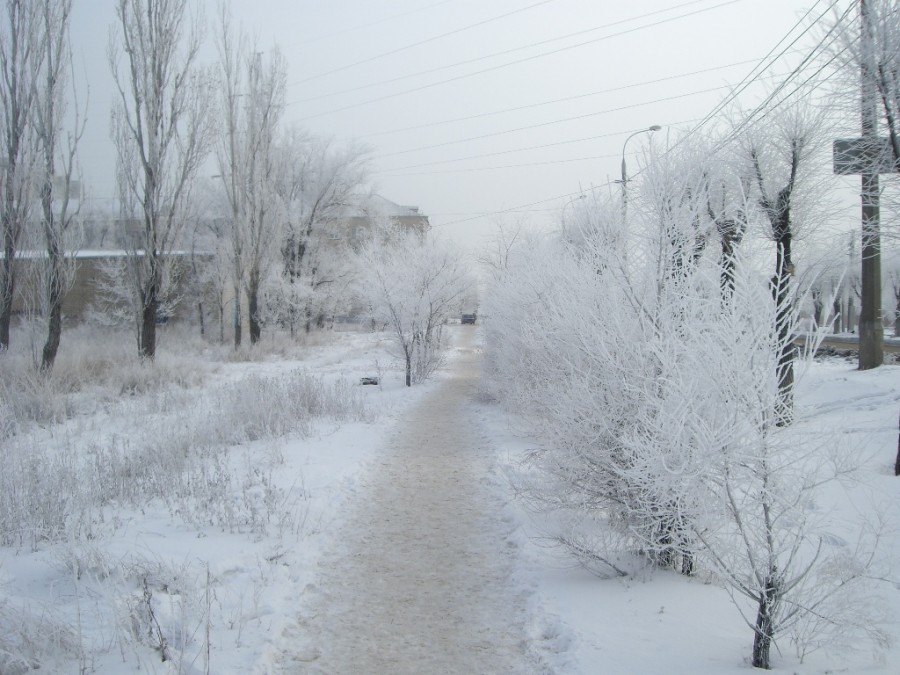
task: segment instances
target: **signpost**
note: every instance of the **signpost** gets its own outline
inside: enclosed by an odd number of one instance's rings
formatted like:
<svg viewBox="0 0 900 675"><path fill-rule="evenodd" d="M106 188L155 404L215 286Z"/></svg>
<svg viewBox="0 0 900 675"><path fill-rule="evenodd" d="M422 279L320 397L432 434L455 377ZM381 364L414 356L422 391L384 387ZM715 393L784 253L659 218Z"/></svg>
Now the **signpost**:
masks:
<svg viewBox="0 0 900 675"><path fill-rule="evenodd" d="M890 139L885 137L865 137L852 139L838 139L833 142L833 172L838 175L861 175L862 184L861 197L862 201L861 282L861 303L859 319L859 370L865 370L880 366L883 362L883 330L881 292L879 181L879 174L897 173L900 168L900 161L895 159Z"/></svg>
<svg viewBox="0 0 900 675"><path fill-rule="evenodd" d="M873 28L867 1L859 0L861 27L859 43L861 123L861 138L836 140L833 147L834 172L840 175L860 174L861 178L861 304L859 320L859 370L865 370L878 367L883 363L883 330L881 286L879 174L897 172L897 158L889 139L878 137L878 93L876 83L876 66L873 52L874 44Z"/></svg>
<svg viewBox="0 0 900 675"><path fill-rule="evenodd" d="M880 174L895 173L900 171L900 161L893 160L893 152L890 138L886 137L876 138L871 142L864 138L838 139L833 142L833 172L837 175L861 175L870 167Z"/></svg>

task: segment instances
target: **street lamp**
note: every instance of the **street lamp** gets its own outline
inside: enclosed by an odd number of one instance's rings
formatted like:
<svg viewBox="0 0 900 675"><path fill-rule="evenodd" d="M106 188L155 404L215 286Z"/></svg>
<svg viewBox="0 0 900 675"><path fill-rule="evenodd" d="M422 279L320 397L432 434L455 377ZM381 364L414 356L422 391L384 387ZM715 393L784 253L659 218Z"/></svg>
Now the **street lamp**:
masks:
<svg viewBox="0 0 900 675"><path fill-rule="evenodd" d="M635 132L629 135L625 140L623 144L621 168L622 201L623 217L623 224L627 213L627 186L626 151L627 143L632 138L643 133L651 133L659 130L663 127L659 125L651 125L650 127Z"/></svg>
<svg viewBox="0 0 900 675"><path fill-rule="evenodd" d="M567 207L580 200L585 199L587 195L581 194L567 201L563 206L561 210L561 219L564 232L566 230L565 211Z"/></svg>

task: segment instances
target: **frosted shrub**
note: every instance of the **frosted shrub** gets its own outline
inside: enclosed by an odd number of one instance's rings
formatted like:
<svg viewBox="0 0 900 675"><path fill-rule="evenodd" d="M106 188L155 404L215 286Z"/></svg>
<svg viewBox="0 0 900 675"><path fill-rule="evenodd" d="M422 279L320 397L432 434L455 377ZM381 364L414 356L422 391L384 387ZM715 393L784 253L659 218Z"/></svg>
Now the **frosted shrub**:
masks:
<svg viewBox="0 0 900 675"><path fill-rule="evenodd" d="M312 420L323 417L336 420L359 421L366 419L364 400L358 390L344 380L328 382L322 378L310 376L298 370L282 376L274 377L251 376L239 383L224 388L215 395L212 403L218 417L218 423L226 427L218 432L230 436L230 442L247 441L278 437L291 432L308 433Z"/></svg>
<svg viewBox="0 0 900 675"><path fill-rule="evenodd" d="M212 369L203 359L192 353L180 351L176 354L162 347L154 361L140 361L127 346L124 335L112 331L102 332L93 327L80 327L67 333L65 349L61 349L51 373L37 373L33 356L17 346L22 340L14 342L13 351L0 355L0 439L22 425L59 423L79 413L93 411L99 402L115 400L124 394L133 395L139 393L161 391L174 387L188 388L198 386Z"/></svg>
<svg viewBox="0 0 900 675"><path fill-rule="evenodd" d="M157 498L185 520L197 525L212 525L233 531L263 532L272 524L290 521L295 515L275 512L288 502L288 496L272 479L271 470L280 460L276 440L290 434L309 435L316 420L361 421L368 417L361 391L344 380L326 381L298 370L278 377L251 377L198 396L171 389L149 397L129 399L119 405L119 412L131 420L132 427L76 446L65 443L54 447L20 436L0 445L0 540L3 545L37 547L40 543L70 537L77 541L96 536L98 528L115 527L115 504L140 507ZM228 447L255 441L267 442L252 453L254 467L233 460Z"/></svg>
<svg viewBox="0 0 900 675"><path fill-rule="evenodd" d="M71 627L56 622L42 609L21 608L12 606L6 599L0 597L0 673L7 675L24 675L49 664L48 659L61 654L77 654L77 637Z"/></svg>
<svg viewBox="0 0 900 675"><path fill-rule="evenodd" d="M206 597L209 581L204 578L205 570L197 570L188 563L176 567L151 560L139 559L127 561L123 566L121 582L129 587L130 591L119 604L119 624L127 628L126 639L155 649L163 662L173 662L174 672L183 672L189 658L194 659L199 655L204 624L210 620Z"/></svg>

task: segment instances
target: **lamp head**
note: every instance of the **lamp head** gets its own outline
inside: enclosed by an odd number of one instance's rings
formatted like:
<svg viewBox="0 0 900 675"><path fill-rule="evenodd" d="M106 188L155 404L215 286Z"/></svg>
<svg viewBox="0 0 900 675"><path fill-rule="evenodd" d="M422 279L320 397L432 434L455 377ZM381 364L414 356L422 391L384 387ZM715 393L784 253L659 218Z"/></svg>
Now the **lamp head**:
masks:
<svg viewBox="0 0 900 675"><path fill-rule="evenodd" d="M653 125L648 128L648 131L656 131L661 130L662 127L659 125Z"/></svg>

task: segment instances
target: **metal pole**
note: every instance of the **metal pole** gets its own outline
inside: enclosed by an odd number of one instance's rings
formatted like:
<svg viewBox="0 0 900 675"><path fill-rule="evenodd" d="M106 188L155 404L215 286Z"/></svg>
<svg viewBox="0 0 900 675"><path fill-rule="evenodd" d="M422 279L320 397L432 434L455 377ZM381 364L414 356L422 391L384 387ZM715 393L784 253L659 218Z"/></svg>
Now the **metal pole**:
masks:
<svg viewBox="0 0 900 675"><path fill-rule="evenodd" d="M877 135L878 118L871 18L866 0L860 0L861 36L860 52L861 58L861 112L862 142L867 160L863 163L861 181L862 234L861 241L861 303L859 319L859 371L875 368L883 364L883 335L881 285L879 177L880 158L876 153L879 146Z"/></svg>
<svg viewBox="0 0 900 675"><path fill-rule="evenodd" d="M625 140L623 144L621 168L622 204L623 226L627 221L627 182L626 151L627 143L634 137L643 133L650 133L661 129L661 125L653 125L645 129L639 130L629 135Z"/></svg>

